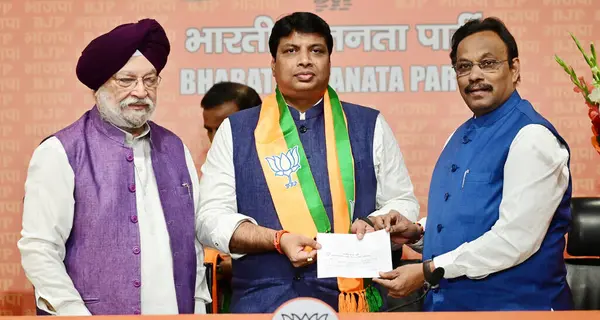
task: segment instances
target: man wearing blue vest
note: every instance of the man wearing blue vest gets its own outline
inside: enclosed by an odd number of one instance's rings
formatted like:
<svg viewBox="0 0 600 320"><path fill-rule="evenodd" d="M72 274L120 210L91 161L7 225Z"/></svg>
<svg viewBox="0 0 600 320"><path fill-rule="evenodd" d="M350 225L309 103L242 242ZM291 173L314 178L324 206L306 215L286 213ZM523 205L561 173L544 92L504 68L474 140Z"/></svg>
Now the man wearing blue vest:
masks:
<svg viewBox="0 0 600 320"><path fill-rule="evenodd" d="M459 127L448 140L436 164L431 181L424 239L423 264L404 266L382 275L376 281L389 289L391 295L403 296L427 283L433 286L425 300L424 309L428 311L500 310L564 310L573 308L563 255L566 234L570 223L571 180L569 166L569 147L550 122L536 112L527 100L522 99L516 89L520 76L520 65L516 41L501 21L493 18L468 22L453 34L451 57L461 95L474 116Z"/></svg>
<svg viewBox="0 0 600 320"><path fill-rule="evenodd" d="M333 40L329 25L314 13L296 12L282 18L275 23L269 39L269 46L272 57L271 66L277 85L276 93L263 98L261 106L234 113L220 125L202 168L200 211L208 215L241 213L252 218L258 225L248 222L241 223L231 238L228 249L233 253L247 253L242 257L233 254L233 291L230 312L235 313L270 313L288 300L299 297L312 297L322 300L339 312L372 312L381 310L383 301L369 279L317 278L315 249L306 254L304 247L309 246L318 250L319 246L313 239L317 232L348 233L353 219L395 212L414 222L418 216L419 209L402 155L391 129L377 110L341 101L333 89L328 88Z"/></svg>

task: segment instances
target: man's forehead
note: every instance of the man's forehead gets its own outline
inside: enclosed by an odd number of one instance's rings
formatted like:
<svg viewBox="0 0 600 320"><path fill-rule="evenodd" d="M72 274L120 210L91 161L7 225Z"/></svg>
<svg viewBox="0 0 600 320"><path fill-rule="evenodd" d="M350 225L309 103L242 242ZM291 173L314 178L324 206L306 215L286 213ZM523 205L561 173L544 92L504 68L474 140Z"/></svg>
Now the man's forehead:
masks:
<svg viewBox="0 0 600 320"><path fill-rule="evenodd" d="M140 54L138 55L134 54L128 61L116 74L140 74L144 75L152 73L156 73L156 69L148 59L144 56Z"/></svg>
<svg viewBox="0 0 600 320"><path fill-rule="evenodd" d="M507 50L505 43L502 40L495 32L489 31L484 31L478 33L472 34L461 41L457 49L457 58L465 57L466 58L490 56L506 56Z"/></svg>
<svg viewBox="0 0 600 320"><path fill-rule="evenodd" d="M325 38L321 35L317 33L301 33L294 31L288 36L281 39L280 44L283 45L289 45L296 44L300 42L310 42L311 45L320 44L325 44Z"/></svg>

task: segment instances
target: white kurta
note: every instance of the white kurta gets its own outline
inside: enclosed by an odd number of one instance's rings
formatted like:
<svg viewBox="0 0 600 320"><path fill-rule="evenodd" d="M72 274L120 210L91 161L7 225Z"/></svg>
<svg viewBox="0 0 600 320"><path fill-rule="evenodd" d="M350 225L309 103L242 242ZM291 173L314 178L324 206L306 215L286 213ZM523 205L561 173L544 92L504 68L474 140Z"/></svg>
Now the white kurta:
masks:
<svg viewBox="0 0 600 320"><path fill-rule="evenodd" d="M412 221L416 221L419 215L419 205L413 191L413 187L399 146L391 129L381 114L377 118L374 131L373 152L373 159L377 181L376 200L377 209L372 215L386 214L391 210L396 210ZM217 215L235 214L237 210L235 175L233 160L233 147L231 125L227 118L219 128L214 138L212 146L208 153L206 162L202 167L202 178L200 182L200 190L201 194L200 209L203 214ZM305 114L300 113L300 121L304 120Z"/></svg>
<svg viewBox="0 0 600 320"><path fill-rule="evenodd" d="M67 155L60 141L53 136L36 148L30 163L25 188L22 237L18 243L22 256L22 262L26 275L35 288L36 303L39 308L52 314L65 315L86 315L90 314L67 273L63 262L66 250L65 245L72 227L74 211L74 173L68 161ZM141 314L177 314L178 310L174 283L172 259L168 234L151 160L151 149L146 130L143 134L135 138L126 132L126 141L134 150L135 177L137 186L136 201L141 247ZM204 255L201 241L228 253L229 241L237 226L247 218L241 215L226 215L212 218L209 214L199 215L199 185L197 172L189 150L184 145L186 162L192 183L197 235L196 246L198 262L195 296L196 304L195 313L205 313L205 303L212 301L205 280ZM55 312L49 310L45 301L51 305Z"/></svg>

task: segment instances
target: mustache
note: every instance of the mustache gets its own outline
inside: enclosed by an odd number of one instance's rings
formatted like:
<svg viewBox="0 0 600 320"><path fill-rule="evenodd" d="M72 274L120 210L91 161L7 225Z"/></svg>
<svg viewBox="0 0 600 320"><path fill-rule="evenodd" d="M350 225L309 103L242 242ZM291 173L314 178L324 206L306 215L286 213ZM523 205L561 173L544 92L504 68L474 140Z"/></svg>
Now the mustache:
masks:
<svg viewBox="0 0 600 320"><path fill-rule="evenodd" d="M124 109L133 104L144 104L148 106L148 108L153 109L154 105L152 101L149 97L146 97L142 99L134 97L127 97L127 98L121 101L120 104L121 109Z"/></svg>
<svg viewBox="0 0 600 320"><path fill-rule="evenodd" d="M478 84L472 83L474 84L469 84L464 90L464 92L468 94L469 93L478 90L488 91L492 91L493 89L493 87L491 85L487 84Z"/></svg>

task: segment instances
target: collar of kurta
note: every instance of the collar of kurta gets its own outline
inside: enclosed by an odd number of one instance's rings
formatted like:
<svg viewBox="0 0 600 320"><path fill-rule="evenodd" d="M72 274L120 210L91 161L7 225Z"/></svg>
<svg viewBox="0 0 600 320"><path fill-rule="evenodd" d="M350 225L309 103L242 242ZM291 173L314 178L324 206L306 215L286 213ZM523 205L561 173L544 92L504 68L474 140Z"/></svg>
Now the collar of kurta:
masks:
<svg viewBox="0 0 600 320"><path fill-rule="evenodd" d="M286 105L287 104L293 119L297 121L298 120L304 120L314 118L316 118L323 115L324 105L324 103L323 96L319 101L310 108L303 113L292 107L286 101Z"/></svg>
<svg viewBox="0 0 600 320"><path fill-rule="evenodd" d="M481 116L471 118L471 123L475 128L491 126L497 121L506 115L517 106L522 99L516 89L504 103L494 110L488 113Z"/></svg>

